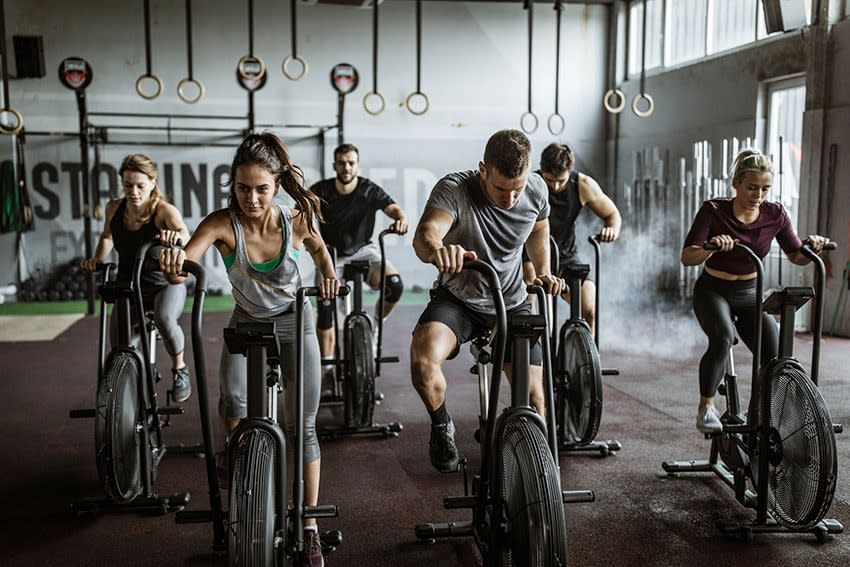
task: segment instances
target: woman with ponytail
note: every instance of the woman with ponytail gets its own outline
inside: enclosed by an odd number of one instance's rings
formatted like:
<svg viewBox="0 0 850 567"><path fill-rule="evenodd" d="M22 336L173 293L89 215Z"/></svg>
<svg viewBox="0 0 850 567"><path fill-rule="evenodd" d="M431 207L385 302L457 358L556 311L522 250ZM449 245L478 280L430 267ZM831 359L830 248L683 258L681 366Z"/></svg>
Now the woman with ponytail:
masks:
<svg viewBox="0 0 850 567"><path fill-rule="evenodd" d="M681 263L686 266L704 265L703 271L695 284L693 294L693 311L708 340L708 346L699 364L700 401L698 407L696 426L699 431L706 434L719 433L722 429L719 413L714 405L714 398L724 374L726 358L735 338L735 330L750 350L754 348L754 316L756 293L756 271L749 257L733 247L739 242L746 245L763 260L767 256L774 238L792 263L803 266L811 261L800 251L803 243L792 226L791 219L781 203L768 201L768 194L773 182L774 167L768 157L753 149L743 149L736 157L732 165L731 183L735 197L710 199L702 204L686 237L681 254ZM777 356L779 345L779 329L772 315L763 312L761 360L763 364ZM809 235L805 241L818 253L829 239L819 235ZM715 244L718 250L706 250L703 245L708 242Z"/></svg>
<svg viewBox="0 0 850 567"><path fill-rule="evenodd" d="M322 298L334 298L340 288L331 259L317 227L320 216L318 198L307 190L303 174L291 161L283 142L273 133L247 135L237 149L231 167L227 208L214 211L203 220L183 250L165 250L160 257L161 268L175 282L183 278L182 267L185 259L198 262L212 245L218 250L226 267L236 305L229 323L231 327L242 321L272 321L276 323L284 377L295 376L295 338L298 331L304 334L304 356L303 360L305 440L305 505L316 505L318 501L320 470L320 453L315 427L320 395L320 359L310 303L305 300L302 330L295 329L295 301L297 289L303 285L296 261L302 245L309 252L323 278L320 283ZM221 390L219 408L226 434L230 434L247 411L247 371L244 356L231 354L223 347L220 366ZM314 519L307 519L305 531L311 555L311 565L324 565ZM285 395L286 432L294 432L295 399ZM282 188L296 202L297 210L273 202Z"/></svg>
<svg viewBox="0 0 850 567"><path fill-rule="evenodd" d="M118 281L128 283L132 275L134 259L141 245L157 238L162 245L169 246L189 240L189 233L179 209L164 200L157 183L157 167L145 154L131 154L125 157L119 170L124 196L110 201L106 206L104 226L93 257L82 261L81 266L84 270L94 271L99 263L104 263L114 247L118 255ZM184 349L185 337L178 320L183 310L186 298L186 286L170 285L159 272L143 272L141 288L145 309L153 311L154 319L166 349L172 360L172 397L178 404L186 401L191 395L190 377L184 361ZM113 344L117 339L117 317L111 317L111 336ZM151 249L154 255L160 247Z"/></svg>

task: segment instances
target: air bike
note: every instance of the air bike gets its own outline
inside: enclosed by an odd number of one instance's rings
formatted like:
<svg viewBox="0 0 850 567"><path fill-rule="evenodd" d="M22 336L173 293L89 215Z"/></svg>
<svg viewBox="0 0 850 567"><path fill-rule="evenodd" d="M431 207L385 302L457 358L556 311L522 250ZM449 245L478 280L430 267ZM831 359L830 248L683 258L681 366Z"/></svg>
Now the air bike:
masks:
<svg viewBox="0 0 850 567"><path fill-rule="evenodd" d="M487 349L489 340L484 337L473 340L470 349L476 361L473 371L478 375L480 400L479 432L476 436L481 448L479 473L473 478L470 494L466 459L461 459L464 475L464 496L446 498L443 505L448 509L471 509L472 521L417 525L415 530L416 538L432 542L438 538L454 536L472 536L483 557L485 566L559 567L567 565L567 545L564 503L593 502L594 494L590 490L561 491L556 434L554 424L554 401L548 337L548 323L545 314L513 316L510 323L512 358L511 404L498 416L499 389L509 326L498 275L490 265L480 260L465 261L464 269L478 271L486 280L493 298L498 323L491 352ZM529 369L531 345L539 338L543 347L544 390L549 424L545 423L529 402ZM545 305L546 295L541 287L533 286L529 289L536 294L540 305Z"/></svg>
<svg viewBox="0 0 850 567"><path fill-rule="evenodd" d="M823 262L809 246L804 244L801 250L816 265L815 287L787 287L773 293L763 302L763 263L745 244L734 245L751 258L757 274L753 353L761 353L763 311L780 317L779 355L761 368L758 354L753 356L751 399L748 412L742 412L731 350L727 360L727 371L718 391L726 400L726 412L721 416L722 432L708 435L712 442L708 460L668 461L661 465L668 475L678 476L684 473L714 473L734 490L736 499L744 506L755 510L755 518L748 521L723 521L718 525L725 534L738 536L749 542L755 533L778 532L814 533L819 541L825 541L829 535L843 532L843 526L835 519L825 519L834 495L837 476L836 435L843 427L832 423L827 406L817 386L822 322L822 302L825 271ZM817 296L813 334L812 366L810 375L793 355L795 310ZM706 250L718 250L717 246L706 242ZM835 242L830 242L823 249L835 249Z"/></svg>

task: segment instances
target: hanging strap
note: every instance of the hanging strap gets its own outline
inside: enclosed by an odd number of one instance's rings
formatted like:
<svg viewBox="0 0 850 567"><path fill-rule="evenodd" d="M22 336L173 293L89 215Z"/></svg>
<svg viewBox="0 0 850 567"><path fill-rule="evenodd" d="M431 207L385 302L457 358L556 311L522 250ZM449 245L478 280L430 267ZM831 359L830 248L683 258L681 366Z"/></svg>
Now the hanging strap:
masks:
<svg viewBox="0 0 850 567"><path fill-rule="evenodd" d="M144 24L145 51L146 63L146 71L144 75L139 76L135 84L137 94L147 100L153 100L159 97L163 90L163 85L162 81L159 77L152 73L152 67L150 23L150 5L149 0L143 0ZM143 83L147 80L152 80L156 87L154 93L146 93L143 88Z"/></svg>
<svg viewBox="0 0 850 567"><path fill-rule="evenodd" d="M364 96L363 105L366 112L374 116L383 112L385 108L386 104L384 97L378 92L378 51L379 9L379 0L373 0L373 40L372 53L373 75L373 89ZM368 102L372 97L378 99L379 106L375 109L371 109Z"/></svg>
<svg viewBox="0 0 850 567"><path fill-rule="evenodd" d="M642 0L642 35L640 85L640 93L633 98L631 106L634 113L641 118L650 116L654 110L654 102L651 96L645 92L645 71L646 49L647 21L647 0ZM646 100L648 107L644 110L639 109L639 104L641 100Z"/></svg>
<svg viewBox="0 0 850 567"><path fill-rule="evenodd" d="M299 80L305 76L308 70L308 65L304 59L298 54L297 45L297 6L298 0L290 0L291 8L291 33L292 43L291 54L284 59L282 65L282 72L289 80ZM300 73L296 74L289 71L289 66L293 61L297 61L301 66Z"/></svg>
<svg viewBox="0 0 850 567"><path fill-rule="evenodd" d="M187 64L188 76L180 81L177 88L179 98L188 104L194 104L198 102L203 98L205 91L204 85L198 80L193 77L192 21L191 0L185 0L186 28L187 50ZM197 91L196 97L189 97L185 92L185 87L189 85L194 85Z"/></svg>
<svg viewBox="0 0 850 567"><path fill-rule="evenodd" d="M532 86L533 38L533 12L534 0L525 0L525 7L528 11L528 70L527 93L527 110L521 117L520 124L524 132L529 134L535 132L539 123L538 119L532 111ZM525 125L530 120L532 124Z"/></svg>
<svg viewBox="0 0 850 567"><path fill-rule="evenodd" d="M243 81L247 83L255 83L260 84L266 73L266 68L263 60L259 57L254 55L254 33L253 0L248 0L247 4L248 12L248 33L249 49L248 54L241 57L237 66L237 72Z"/></svg>
<svg viewBox="0 0 850 567"><path fill-rule="evenodd" d="M5 8L4 1L0 0L0 38L3 42L2 47L2 71L3 93L3 107L0 111L0 118L3 118L8 115L12 116L15 120L14 125L10 126L5 125L2 119L0 121L0 133L7 135L14 135L19 133L22 129L24 124L22 115L10 106L8 66L6 43Z"/></svg>
<svg viewBox="0 0 850 567"><path fill-rule="evenodd" d="M555 0L554 9L556 16L556 41L555 64L555 91L554 112L549 118L547 122L547 126L551 134L558 135L562 133L565 127L565 120L559 112L559 91L560 51L561 29L562 0Z"/></svg>
<svg viewBox="0 0 850 567"><path fill-rule="evenodd" d="M405 101L405 106L413 115L423 115L428 111L430 104L427 95L421 91L421 60L422 28L422 0L416 0L415 10L416 44L416 90L408 95ZM423 108L414 108L413 101L420 99L424 102Z"/></svg>

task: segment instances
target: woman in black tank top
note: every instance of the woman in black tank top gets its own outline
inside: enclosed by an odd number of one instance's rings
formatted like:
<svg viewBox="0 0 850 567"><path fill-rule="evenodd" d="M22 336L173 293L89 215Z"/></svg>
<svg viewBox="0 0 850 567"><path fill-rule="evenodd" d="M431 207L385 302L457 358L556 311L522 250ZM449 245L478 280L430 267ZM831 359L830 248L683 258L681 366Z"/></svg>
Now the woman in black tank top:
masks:
<svg viewBox="0 0 850 567"><path fill-rule="evenodd" d="M107 202L104 226L93 257L81 261L81 267L88 271L94 271L97 264L105 262L114 248L118 256L118 281L129 282L136 253L143 243L158 239L162 244L172 246L180 240L188 242L189 233L180 213L174 206L164 201L157 183L157 168L150 158L142 154L131 154L125 158L119 170L124 196ZM153 309L154 320L163 339L164 345L172 360L173 392L174 399L179 403L189 398L191 392L190 381L183 354L185 338L178 321L183 309L186 297L185 285L173 286L166 281L161 272L142 273L142 293L146 309ZM112 317L111 326L111 337L114 345L117 334L117 321ZM152 249L158 251L160 247Z"/></svg>

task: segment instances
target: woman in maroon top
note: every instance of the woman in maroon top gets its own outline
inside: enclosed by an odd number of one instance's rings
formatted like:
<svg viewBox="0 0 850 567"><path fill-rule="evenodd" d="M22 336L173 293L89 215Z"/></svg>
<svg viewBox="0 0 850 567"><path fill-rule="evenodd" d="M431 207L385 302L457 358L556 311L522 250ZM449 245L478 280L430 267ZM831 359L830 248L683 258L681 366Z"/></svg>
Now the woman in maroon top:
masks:
<svg viewBox="0 0 850 567"><path fill-rule="evenodd" d="M803 265L811 261L800 252L802 242L792 228L790 218L781 204L765 201L773 180L773 167L768 157L748 148L737 155L732 167L732 185L736 196L730 199L714 199L704 202L693 222L682 249L681 262L686 266L706 264L695 285L693 295L693 310L710 344L699 364L700 398L696 426L703 433L718 433L722 428L718 413L714 405L714 396L723 377L726 358L734 340L736 327L740 337L751 351L753 347L756 271L750 259L742 252L733 248L735 243L740 242L748 246L762 259L766 257L774 237L792 263ZM776 356L778 349L778 328L775 320L770 314L764 314L761 360L765 362ZM815 251L820 251L828 239L811 234L806 241ZM721 247L716 252L703 249L704 242L711 242ZM733 325L732 315L738 316Z"/></svg>

